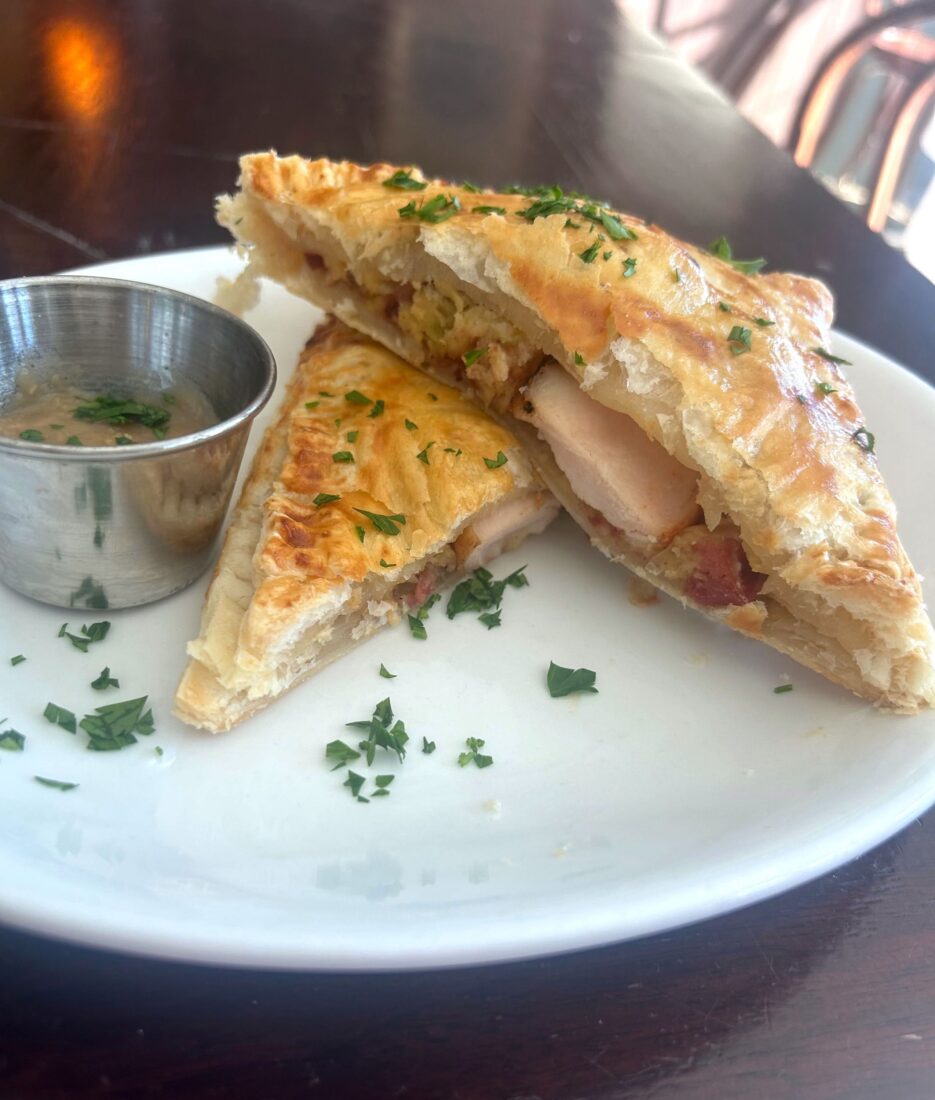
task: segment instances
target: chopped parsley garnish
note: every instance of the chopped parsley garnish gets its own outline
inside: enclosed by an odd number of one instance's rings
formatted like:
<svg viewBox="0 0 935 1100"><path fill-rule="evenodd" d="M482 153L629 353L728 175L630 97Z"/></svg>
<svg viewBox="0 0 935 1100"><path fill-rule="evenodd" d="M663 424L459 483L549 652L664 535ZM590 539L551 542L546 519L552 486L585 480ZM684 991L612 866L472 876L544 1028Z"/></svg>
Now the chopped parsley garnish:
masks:
<svg viewBox="0 0 935 1100"><path fill-rule="evenodd" d="M396 674L392 674L381 662L379 670L379 675L383 678L389 679L396 678Z"/></svg>
<svg viewBox="0 0 935 1100"><path fill-rule="evenodd" d="M866 428L862 426L855 431L851 437L860 448L868 453L873 453L875 446L875 435Z"/></svg>
<svg viewBox="0 0 935 1100"><path fill-rule="evenodd" d="M575 351L574 356L574 361L576 365L583 366L585 365L585 361L582 355L577 351Z"/></svg>
<svg viewBox="0 0 935 1100"><path fill-rule="evenodd" d="M743 326L735 325L731 329L727 339L728 344L733 355L739 355L751 350L751 342L752 334L750 329Z"/></svg>
<svg viewBox="0 0 935 1100"><path fill-rule="evenodd" d="M762 317L754 317L754 322L757 326L762 327L767 327L775 325L775 321Z"/></svg>
<svg viewBox="0 0 935 1100"><path fill-rule="evenodd" d="M347 392L344 396L346 401L354 404L367 405L373 404L372 399L355 390Z"/></svg>
<svg viewBox="0 0 935 1100"><path fill-rule="evenodd" d="M423 735L422 744L422 752L427 755L432 754L437 748L435 741L430 741L425 737Z"/></svg>
<svg viewBox="0 0 935 1100"><path fill-rule="evenodd" d="M430 392L426 395L434 402L438 402L438 398L436 394Z"/></svg>
<svg viewBox="0 0 935 1100"><path fill-rule="evenodd" d="M465 365L469 367L478 361L481 357L485 355L488 349L487 345L469 351L462 356L462 360Z"/></svg>
<svg viewBox="0 0 935 1100"><path fill-rule="evenodd" d="M320 397L329 398L335 397L333 396L335 395L327 391L318 391Z"/></svg>
<svg viewBox="0 0 935 1100"><path fill-rule="evenodd" d="M326 760L335 764L331 770L336 770L352 761L360 758L362 754L340 740L334 740L327 744L325 752Z"/></svg>
<svg viewBox="0 0 935 1100"><path fill-rule="evenodd" d="M551 662L547 675L547 684L550 695L554 698L562 697L574 693L597 693L595 672L585 668L576 669L566 668Z"/></svg>
<svg viewBox="0 0 935 1100"><path fill-rule="evenodd" d="M44 442L44 436L42 432L37 429L30 428L25 430L20 433L20 438L25 441L34 442Z"/></svg>
<svg viewBox="0 0 935 1100"><path fill-rule="evenodd" d="M718 306L721 311L726 312L731 312L731 306L725 301L719 301Z"/></svg>
<svg viewBox="0 0 935 1100"><path fill-rule="evenodd" d="M22 752L24 749L26 737L13 728L0 732L0 750L15 752Z"/></svg>
<svg viewBox="0 0 935 1100"><path fill-rule="evenodd" d="M109 667L105 667L97 678L89 685L95 690L101 691L111 687L120 688L119 680L111 677Z"/></svg>
<svg viewBox="0 0 935 1100"><path fill-rule="evenodd" d="M380 566L385 569L394 568L397 563L391 563L381 558L379 562Z"/></svg>
<svg viewBox="0 0 935 1100"><path fill-rule="evenodd" d="M397 210L401 219L416 219L433 224L437 224L446 220L453 216L461 210L461 203L456 195L447 196L440 194L427 201L420 202L418 206L414 200Z"/></svg>
<svg viewBox="0 0 935 1100"><path fill-rule="evenodd" d="M427 640L427 631L423 621L414 615L410 614L407 617L410 630L413 637L420 640Z"/></svg>
<svg viewBox="0 0 935 1100"><path fill-rule="evenodd" d="M486 466L490 469L496 469L506 464L507 460L507 456L502 451L498 451L497 456L493 459L485 457L483 460Z"/></svg>
<svg viewBox="0 0 935 1100"><path fill-rule="evenodd" d="M731 246L726 237L722 235L709 246L709 251L714 255L743 274L752 275L759 273L766 263L765 259L761 258L746 261L734 259Z"/></svg>
<svg viewBox="0 0 935 1100"><path fill-rule="evenodd" d="M20 654L13 656L10 660L10 664L14 667L26 661L25 655Z"/></svg>
<svg viewBox="0 0 935 1100"><path fill-rule="evenodd" d="M829 362L842 365L852 365L851 362L845 359L834 355L822 347L818 346L811 349L814 353Z"/></svg>
<svg viewBox="0 0 935 1100"><path fill-rule="evenodd" d="M59 424L50 424L49 426L50 430L60 430L64 428L64 424Z"/></svg>
<svg viewBox="0 0 935 1100"><path fill-rule="evenodd" d="M465 742L468 747L468 751L460 754L458 758L458 762L459 766L464 767L473 762L479 768L486 768L494 763L493 757L488 755L483 754L479 751L485 746L485 740L480 738L468 737Z"/></svg>
<svg viewBox="0 0 935 1100"><path fill-rule="evenodd" d="M354 430L346 433L346 441L350 443L355 443L357 440L359 434L359 430Z"/></svg>
<svg viewBox="0 0 935 1100"><path fill-rule="evenodd" d="M494 612L487 612L479 615L479 621L483 623L488 629L501 626L501 608Z"/></svg>
<svg viewBox="0 0 935 1100"><path fill-rule="evenodd" d="M787 683L778 686L773 689L773 694L782 694L791 692L795 689L791 683Z"/></svg>
<svg viewBox="0 0 935 1100"><path fill-rule="evenodd" d="M578 254L580 259L584 262L590 264L595 260L600 250L601 243L599 237L586 249Z"/></svg>
<svg viewBox="0 0 935 1100"><path fill-rule="evenodd" d="M368 415L369 418L376 418L383 414L385 407L385 402L382 398L375 401L374 406Z"/></svg>
<svg viewBox="0 0 935 1100"><path fill-rule="evenodd" d="M629 257L623 261L623 277L626 278L632 277L636 273L637 267L637 260L633 257Z"/></svg>
<svg viewBox="0 0 935 1100"><path fill-rule="evenodd" d="M453 619L456 615L467 612L498 612L506 587L520 588L528 585L523 566L501 580L495 581L490 571L482 567L475 570L471 576L457 585L449 597L446 607L446 612L449 619Z"/></svg>
<svg viewBox="0 0 935 1100"><path fill-rule="evenodd" d="M105 422L115 425L122 425L133 422L150 428L158 438L163 438L171 416L167 409L109 395L100 395L91 401L74 409L73 414L76 418L93 422Z"/></svg>
<svg viewBox="0 0 935 1100"><path fill-rule="evenodd" d="M570 218L566 218L563 228L568 228L577 229L581 228L580 223L573 222Z"/></svg>
<svg viewBox="0 0 935 1100"><path fill-rule="evenodd" d="M109 621L103 621L81 626L79 635L72 634L67 631L68 623L64 623L60 629L58 636L67 638L73 646L83 652L87 652L90 643L104 640L108 633L111 625Z"/></svg>
<svg viewBox="0 0 935 1100"><path fill-rule="evenodd" d="M382 181L382 185L387 188L402 190L423 190L427 187L427 183L412 178L412 169L405 170L399 169L391 176L387 180Z"/></svg>
<svg viewBox="0 0 935 1100"><path fill-rule="evenodd" d="M130 437L123 435L119 435L115 437L115 444L119 446L129 445L133 443L133 441Z"/></svg>
<svg viewBox="0 0 935 1100"><path fill-rule="evenodd" d="M68 437L66 441L66 445L75 446L83 446L82 442L78 436L73 435Z"/></svg>
<svg viewBox="0 0 935 1100"><path fill-rule="evenodd" d="M319 400L315 400L304 403L304 407L308 410L314 410L319 406L320 402Z"/></svg>
<svg viewBox="0 0 935 1100"><path fill-rule="evenodd" d="M673 282L677 284L681 283L681 272L677 269L673 268L672 271Z"/></svg>
<svg viewBox="0 0 935 1100"><path fill-rule="evenodd" d="M602 257L605 261L609 261L613 254L610 250L603 252Z"/></svg>
<svg viewBox="0 0 935 1100"><path fill-rule="evenodd" d="M472 212L488 215L494 215L505 216L507 212L505 208L499 206L487 205L479 205L472 208Z"/></svg>
<svg viewBox="0 0 935 1100"><path fill-rule="evenodd" d="M836 388L830 382L818 382L815 387L818 392L824 396L838 392Z"/></svg>
<svg viewBox="0 0 935 1100"><path fill-rule="evenodd" d="M70 733L75 734L77 731L77 724L75 714L66 708L60 707L52 702L48 702L43 713L43 717L52 724L56 725Z"/></svg>
<svg viewBox="0 0 935 1100"><path fill-rule="evenodd" d="M599 219L601 224L611 239L616 240L634 240L638 239L637 235L634 231L624 224L615 216L611 214L606 210L601 210L599 214ZM586 211L582 210L581 212L587 216Z"/></svg>
<svg viewBox="0 0 935 1100"><path fill-rule="evenodd" d="M409 740L403 721L394 719L391 702L388 697L379 702L375 708L371 719L347 723L348 728L368 730L367 739L359 743L358 748L365 753L368 766L372 765L377 747L396 753L401 764L406 754L406 744Z"/></svg>
<svg viewBox="0 0 935 1100"><path fill-rule="evenodd" d="M371 792L371 798L386 796L390 795L389 787L395 779L395 775L390 774L386 775L378 775L373 778L377 789Z"/></svg>
<svg viewBox="0 0 935 1100"><path fill-rule="evenodd" d="M469 181L464 180L460 185L461 189L469 192L470 193L481 193L483 189Z"/></svg>
<svg viewBox="0 0 935 1100"><path fill-rule="evenodd" d="M445 453L450 453L456 456L455 457L459 456L463 453L462 449L458 448L446 447L444 449Z"/></svg>
<svg viewBox="0 0 935 1100"><path fill-rule="evenodd" d="M343 785L349 788L352 796L359 802L368 803L369 799L362 797L360 792L365 782L365 778L349 769L347 777Z"/></svg>
<svg viewBox="0 0 935 1100"><path fill-rule="evenodd" d="M799 403L803 405L807 405L808 401L804 394L799 393L795 394L796 399Z"/></svg>
<svg viewBox="0 0 935 1100"><path fill-rule="evenodd" d="M407 430L412 431L417 430L418 426L417 424L408 419L404 419L404 423Z"/></svg>
<svg viewBox="0 0 935 1100"><path fill-rule="evenodd" d="M355 508L354 510L368 518L376 529L382 533L392 536L399 534L399 525L405 525L406 521L405 517L400 514L395 514L383 515L371 512L363 509Z"/></svg>
<svg viewBox="0 0 935 1100"><path fill-rule="evenodd" d="M360 543L364 543L365 534L364 527L355 524L355 532L358 539Z"/></svg>
<svg viewBox="0 0 935 1100"><path fill-rule="evenodd" d="M338 501L341 499L340 494L331 494L322 492L316 495L313 499L313 503L318 509L324 505Z"/></svg>
<svg viewBox="0 0 935 1100"><path fill-rule="evenodd" d="M95 708L94 713L85 715L78 725L89 737L87 749L91 751L116 751L137 742L136 735L149 736L155 731L152 710L146 710L147 696Z"/></svg>
<svg viewBox="0 0 935 1100"><path fill-rule="evenodd" d="M434 445L434 441L430 441L415 457L426 465L430 464L428 456L428 450Z"/></svg>
<svg viewBox="0 0 935 1100"><path fill-rule="evenodd" d="M69 791L77 788L80 785L77 783L61 781L37 775L34 775L34 780L44 786L61 791Z"/></svg>
<svg viewBox="0 0 935 1100"><path fill-rule="evenodd" d="M351 464L355 461L352 453L348 451L341 451L333 453L332 458L333 462L337 464Z"/></svg>

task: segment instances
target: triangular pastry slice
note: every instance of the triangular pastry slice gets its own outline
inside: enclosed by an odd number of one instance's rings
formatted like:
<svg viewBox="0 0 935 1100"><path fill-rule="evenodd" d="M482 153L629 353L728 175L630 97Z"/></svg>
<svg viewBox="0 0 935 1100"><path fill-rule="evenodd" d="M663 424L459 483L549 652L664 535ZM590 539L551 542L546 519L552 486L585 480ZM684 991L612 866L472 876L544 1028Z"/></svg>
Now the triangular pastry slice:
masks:
<svg viewBox="0 0 935 1100"><path fill-rule="evenodd" d="M416 170L260 154L243 157L239 194L219 199L218 218L245 247L251 275L267 275L297 294L326 307L410 361L467 389L514 427L546 482L602 552L690 606L775 647L868 699L907 712L935 701L931 629L917 577L897 537L894 508L877 466L873 439L839 364L827 351L833 299L821 283L791 274L755 274L757 265L735 261L723 240L713 255L677 240L661 229L553 187L522 193L494 193L423 178Z"/></svg>
<svg viewBox="0 0 935 1100"><path fill-rule="evenodd" d="M479 567L549 524L559 505L539 481L514 437L457 391L420 373L378 344L334 321L320 328L302 353L277 420L265 434L235 512L205 601L200 634L188 647L190 659L175 697L176 714L186 722L218 733L243 720L407 611L414 612L444 583Z"/></svg>

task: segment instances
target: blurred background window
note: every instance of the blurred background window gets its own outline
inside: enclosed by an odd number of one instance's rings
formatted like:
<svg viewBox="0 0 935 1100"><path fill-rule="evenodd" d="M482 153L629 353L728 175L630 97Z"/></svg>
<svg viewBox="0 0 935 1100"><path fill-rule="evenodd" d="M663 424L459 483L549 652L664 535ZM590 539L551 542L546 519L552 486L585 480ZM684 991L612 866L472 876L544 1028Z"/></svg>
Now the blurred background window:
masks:
<svg viewBox="0 0 935 1100"><path fill-rule="evenodd" d="M752 123L817 177L826 187L935 283L935 0L646 0L617 0L624 9L717 83Z"/></svg>

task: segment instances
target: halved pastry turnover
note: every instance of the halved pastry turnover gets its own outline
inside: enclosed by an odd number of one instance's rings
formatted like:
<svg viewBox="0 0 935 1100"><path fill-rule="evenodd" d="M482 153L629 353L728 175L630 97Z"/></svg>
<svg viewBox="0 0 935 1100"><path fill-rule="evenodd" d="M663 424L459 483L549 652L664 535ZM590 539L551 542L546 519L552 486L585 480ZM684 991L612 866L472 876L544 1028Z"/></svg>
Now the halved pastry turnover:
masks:
<svg viewBox="0 0 935 1100"><path fill-rule="evenodd" d="M416 170L259 154L243 157L239 192L218 202L218 218L244 247L249 263L244 282L262 274L326 308L408 360L468 391L514 429L546 483L602 552L689 606L770 645L878 704L907 712L935 702L932 635L915 572L897 537L895 510L873 455L874 441L839 363L827 350L833 302L823 284L792 274L757 274L759 264L735 261L723 240L711 254L586 198L549 188L498 194L426 179Z"/></svg>
<svg viewBox="0 0 935 1100"><path fill-rule="evenodd" d="M217 733L243 720L405 612L417 609L444 583L483 565L530 534L543 530L558 512L558 504L538 479L513 435L451 387L433 381L366 337L333 320L318 329L302 353L277 420L266 432L237 506L204 604L200 635L187 646L190 657L175 698L176 714L188 723Z"/></svg>

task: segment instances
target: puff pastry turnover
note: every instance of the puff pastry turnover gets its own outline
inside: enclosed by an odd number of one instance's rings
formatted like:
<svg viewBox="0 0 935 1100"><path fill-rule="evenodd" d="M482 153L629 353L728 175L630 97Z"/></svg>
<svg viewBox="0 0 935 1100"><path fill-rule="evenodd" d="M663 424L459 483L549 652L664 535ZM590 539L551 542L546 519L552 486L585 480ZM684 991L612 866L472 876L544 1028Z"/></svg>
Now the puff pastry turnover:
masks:
<svg viewBox="0 0 935 1100"><path fill-rule="evenodd" d="M230 728L406 611L417 608L448 578L475 569L531 533L541 531L558 512L558 504L540 482L513 436L458 392L417 371L374 342L333 321L318 329L300 358L278 418L265 434L235 512L206 599L199 637L188 645L190 659L175 697L176 714L186 722L216 732ZM483 460L503 454L507 460L493 469Z"/></svg>
<svg viewBox="0 0 935 1100"><path fill-rule="evenodd" d="M323 306L404 357L472 393L514 429L547 484L602 551L682 602L780 650L876 703L907 712L935 702L932 628L922 604L920 582L898 539L894 506L876 465L871 435L840 365L826 351L833 306L830 292L815 280L788 274L757 274L722 248L720 257L677 240L659 228L551 187L524 194L483 192L424 178L415 170L260 154L242 158L239 194L218 199L218 218L244 247L250 263L244 280L263 274Z"/></svg>

